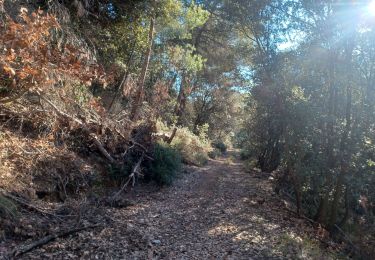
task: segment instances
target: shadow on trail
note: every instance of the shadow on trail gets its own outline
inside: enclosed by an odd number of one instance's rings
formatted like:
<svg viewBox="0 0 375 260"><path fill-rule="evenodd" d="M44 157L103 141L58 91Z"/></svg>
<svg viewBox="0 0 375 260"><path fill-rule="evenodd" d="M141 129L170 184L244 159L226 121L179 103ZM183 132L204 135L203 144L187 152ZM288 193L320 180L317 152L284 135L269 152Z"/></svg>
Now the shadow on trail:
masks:
<svg viewBox="0 0 375 260"><path fill-rule="evenodd" d="M90 259L275 259L329 259L314 248L306 250L303 232L307 230L306 223L288 214L279 198L274 194L270 181L266 178L258 178L260 173L244 171L243 165L235 160L232 153L224 158L210 161L205 167L191 169L175 182L172 186L150 191L149 187L140 187L126 195L135 205L123 209L105 208L104 215L113 221L100 230L82 233L78 236L58 241L27 255L28 259L40 259L41 256L67 259L71 258Z"/></svg>

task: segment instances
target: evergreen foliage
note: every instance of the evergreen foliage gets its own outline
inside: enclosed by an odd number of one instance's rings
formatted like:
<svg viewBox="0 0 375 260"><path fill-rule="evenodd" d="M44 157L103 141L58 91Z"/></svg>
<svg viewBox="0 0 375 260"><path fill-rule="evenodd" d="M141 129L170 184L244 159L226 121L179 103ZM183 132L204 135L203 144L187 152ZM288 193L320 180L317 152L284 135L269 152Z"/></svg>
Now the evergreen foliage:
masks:
<svg viewBox="0 0 375 260"><path fill-rule="evenodd" d="M170 185L177 176L181 168L181 157L179 153L176 149L171 148L171 147L164 143L157 143L154 147L153 156L154 154L154 159L151 163L149 170L153 180L157 182L158 184L163 185Z"/></svg>

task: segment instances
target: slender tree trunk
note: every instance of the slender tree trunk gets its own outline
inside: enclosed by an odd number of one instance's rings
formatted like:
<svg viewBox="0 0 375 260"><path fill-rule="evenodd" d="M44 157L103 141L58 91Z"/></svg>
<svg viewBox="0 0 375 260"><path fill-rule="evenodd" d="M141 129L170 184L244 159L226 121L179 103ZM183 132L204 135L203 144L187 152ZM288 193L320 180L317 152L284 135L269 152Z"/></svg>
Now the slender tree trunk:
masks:
<svg viewBox="0 0 375 260"><path fill-rule="evenodd" d="M137 120L138 116L139 109L143 101L144 95L144 87L150 61L152 53L153 42L154 36L155 18L153 16L150 20L150 23L148 39L148 48L145 54L145 59L142 68L140 76L138 80L137 87L138 87L136 95L130 117L131 120Z"/></svg>
<svg viewBox="0 0 375 260"><path fill-rule="evenodd" d="M179 92L176 105L174 110L174 114L177 116L177 120L176 125L173 130L171 135L167 141L168 144L170 144L173 140L176 134L177 130L177 126L180 126L182 123L182 116L185 110L186 104L186 99L185 86L186 76L184 71L182 74Z"/></svg>
<svg viewBox="0 0 375 260"><path fill-rule="evenodd" d="M326 222L328 206L328 192L321 197L318 209L316 214L314 218L316 222L323 224Z"/></svg>
<svg viewBox="0 0 375 260"><path fill-rule="evenodd" d="M174 75L168 83L168 90L169 92L171 88L172 89L174 84L175 84L178 74L179 73L175 73Z"/></svg>
<svg viewBox="0 0 375 260"><path fill-rule="evenodd" d="M345 212L344 216L341 221L340 220L339 226L342 227L346 224L349 219L350 215L350 205L349 190L348 192L349 188L347 184L346 186L345 191Z"/></svg>
<svg viewBox="0 0 375 260"><path fill-rule="evenodd" d="M346 49L346 59L348 78L347 82L348 84L346 90L347 103L346 106L346 114L345 118L346 120L345 128L342 135L340 145L340 172L337 181L333 198L330 218L329 223L329 229L332 230L337 220L338 211L341 197L342 197L343 189L345 178L349 171L350 152L348 150L348 141L351 128L352 118L352 86L350 78L351 64L352 55L353 49L353 44L349 43Z"/></svg>
<svg viewBox="0 0 375 260"><path fill-rule="evenodd" d="M123 77L121 82L117 89L116 90L114 95L108 108L109 113L110 112L115 101L118 97L120 92L127 80L129 75L130 69L129 71L130 64L132 60L134 54L135 46L135 40L132 47L132 50L127 61L126 66L126 70Z"/></svg>
<svg viewBox="0 0 375 260"><path fill-rule="evenodd" d="M333 180L332 174L331 170L334 169L336 163L334 153L334 139L335 133L334 129L336 104L337 100L337 92L334 80L336 54L331 50L329 50L330 54L329 53L330 63L328 69L328 87L329 91L328 110L328 120L326 124L325 131L325 146L326 160L325 167L324 171L326 171L323 194L321 195L320 202L317 213L315 217L316 221L324 225L328 222L327 218L329 215L329 200L331 188Z"/></svg>
<svg viewBox="0 0 375 260"><path fill-rule="evenodd" d="M302 195L300 181L295 171L293 164L291 167L288 167L288 172L292 180L292 182L295 194L297 210L297 215L300 216L301 216L302 206Z"/></svg>

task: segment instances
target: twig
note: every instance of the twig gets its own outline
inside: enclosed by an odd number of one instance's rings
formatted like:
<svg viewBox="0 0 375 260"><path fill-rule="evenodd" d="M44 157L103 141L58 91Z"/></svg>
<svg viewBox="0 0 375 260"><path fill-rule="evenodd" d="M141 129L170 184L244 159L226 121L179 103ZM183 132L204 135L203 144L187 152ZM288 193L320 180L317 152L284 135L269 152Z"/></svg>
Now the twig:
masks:
<svg viewBox="0 0 375 260"><path fill-rule="evenodd" d="M11 256L16 257L24 254L36 248L44 245L58 238L64 237L81 231L93 228L99 227L101 225L91 225L89 226L69 229L65 231L62 231L56 234L54 234L48 235L30 244L21 246L19 248L15 248L10 254Z"/></svg>

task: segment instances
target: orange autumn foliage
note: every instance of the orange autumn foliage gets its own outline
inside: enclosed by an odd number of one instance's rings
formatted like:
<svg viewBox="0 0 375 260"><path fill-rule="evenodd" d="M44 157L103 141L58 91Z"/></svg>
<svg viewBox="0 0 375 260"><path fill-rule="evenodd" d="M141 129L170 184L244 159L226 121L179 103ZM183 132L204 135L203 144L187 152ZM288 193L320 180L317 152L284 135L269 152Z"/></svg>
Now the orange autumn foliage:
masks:
<svg viewBox="0 0 375 260"><path fill-rule="evenodd" d="M68 77L79 81L85 84L89 83L100 74L99 67L84 57L84 54L71 45L67 44L63 46L59 46L51 41L53 34L61 29L57 20L53 15L45 14L40 10L29 15L27 9L22 8L20 14L20 22L7 17L5 22L0 24L0 82L7 88L8 92L17 93L36 90L42 92L46 90L64 77Z"/></svg>

